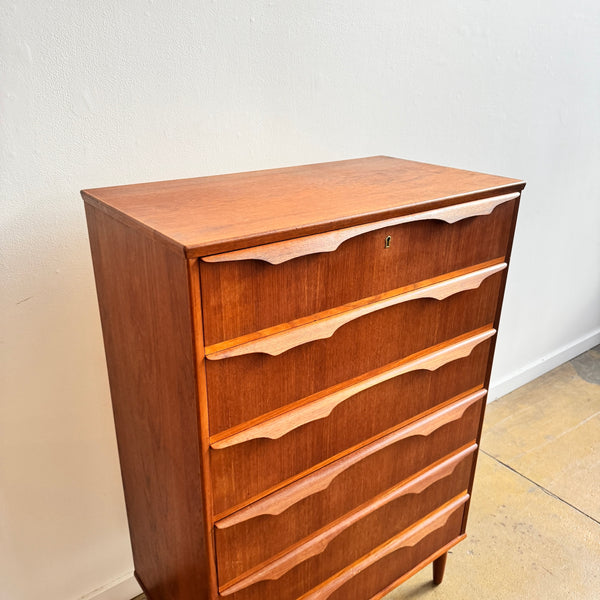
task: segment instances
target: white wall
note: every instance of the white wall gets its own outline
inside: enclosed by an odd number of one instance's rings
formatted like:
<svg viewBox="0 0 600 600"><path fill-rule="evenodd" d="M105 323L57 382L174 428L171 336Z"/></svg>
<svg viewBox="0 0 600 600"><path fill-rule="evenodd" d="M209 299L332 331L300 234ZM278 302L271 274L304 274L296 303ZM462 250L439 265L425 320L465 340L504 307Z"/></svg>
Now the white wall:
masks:
<svg viewBox="0 0 600 600"><path fill-rule="evenodd" d="M102 599L123 600L136 591L128 576L132 570L94 286L80 188L246 170L379 154L386 154L527 179L510 275L494 374L498 394L600 340L600 194L597 182L600 162L600 5L596 0L562 1L509 0L505 2L393 0L211 1L0 1L1 101L0 135L2 299L0 341L2 388L0 411L0 599L5 600L73 600L108 589Z"/></svg>

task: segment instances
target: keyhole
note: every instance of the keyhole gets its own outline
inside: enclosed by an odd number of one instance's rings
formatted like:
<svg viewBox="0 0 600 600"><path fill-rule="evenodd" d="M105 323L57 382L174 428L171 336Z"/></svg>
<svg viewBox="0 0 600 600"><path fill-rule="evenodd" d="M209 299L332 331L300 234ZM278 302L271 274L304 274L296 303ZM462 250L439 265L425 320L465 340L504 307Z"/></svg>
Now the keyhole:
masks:
<svg viewBox="0 0 600 600"><path fill-rule="evenodd" d="M387 236L385 239L385 247L386 249L390 247L391 241L391 236Z"/></svg>

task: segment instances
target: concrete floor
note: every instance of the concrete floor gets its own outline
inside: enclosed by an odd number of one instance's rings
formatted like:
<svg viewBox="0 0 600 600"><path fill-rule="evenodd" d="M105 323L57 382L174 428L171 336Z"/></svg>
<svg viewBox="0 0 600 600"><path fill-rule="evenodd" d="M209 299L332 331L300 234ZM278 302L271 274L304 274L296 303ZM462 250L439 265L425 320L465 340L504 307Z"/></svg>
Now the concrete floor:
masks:
<svg viewBox="0 0 600 600"><path fill-rule="evenodd" d="M600 345L491 404L487 408L466 539L449 553L444 582L436 588L431 583L431 567L426 568L388 595L383 600L600 600Z"/></svg>

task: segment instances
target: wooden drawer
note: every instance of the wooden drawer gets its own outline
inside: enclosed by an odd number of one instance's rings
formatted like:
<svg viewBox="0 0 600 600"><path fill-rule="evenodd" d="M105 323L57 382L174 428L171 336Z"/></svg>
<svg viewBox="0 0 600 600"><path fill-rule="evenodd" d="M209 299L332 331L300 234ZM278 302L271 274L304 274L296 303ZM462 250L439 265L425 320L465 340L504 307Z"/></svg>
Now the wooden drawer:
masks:
<svg viewBox="0 0 600 600"><path fill-rule="evenodd" d="M440 549L448 549L465 537L462 532L462 522L464 514L464 506L460 498L436 511L410 529L382 545L361 560L357 561L317 588L302 596L299 600L347 600L351 598L372 599L380 598L380 592L398 584L404 576L415 572L424 566L440 553Z"/></svg>
<svg viewBox="0 0 600 600"><path fill-rule="evenodd" d="M329 405L320 413L306 405L240 432L238 435L215 442L210 454L211 471L219 485L214 486L215 508L217 512L251 498L351 448L359 446L368 440L469 390L481 388L484 382L493 330L487 329L467 336L463 336L423 354L408 358L401 367L403 374L363 390L334 406Z"/></svg>
<svg viewBox="0 0 600 600"><path fill-rule="evenodd" d="M201 279L205 346L209 346L349 303L491 260L504 257L507 252L517 193L490 199L471 202L366 225L203 258L201 264ZM285 260L280 265L267 261ZM390 239L389 247L385 248L388 235ZM470 216L490 212L487 216Z"/></svg>
<svg viewBox="0 0 600 600"><path fill-rule="evenodd" d="M399 533L446 502L467 490L477 446L472 444L446 457L360 506L296 544L275 555L267 555L264 551L264 546L271 548L277 545L278 530L267 530L263 532L265 538L255 539L255 544L242 553L235 546L228 549L234 554L223 551L217 537L217 551L221 588L226 587L231 593L259 582L281 577L302 563L300 579L305 582L310 579L310 574L318 572L321 558L331 564L332 555L338 555L335 567L327 573L321 572L319 579L324 580L348 563L358 558L389 538ZM352 553L341 559L347 547L352 547Z"/></svg>
<svg viewBox="0 0 600 600"><path fill-rule="evenodd" d="M504 275L504 262L472 272L468 277L462 276L445 281L449 296L441 300L426 297L398 303L359 317L341 326L331 337L299 345L275 356L262 353L253 353L206 361L210 432L212 436L293 403L307 398L331 387L390 364L407 356L462 334L493 323L497 305L497 297ZM477 284L474 290L468 288ZM482 271L486 276L482 281Z"/></svg>
<svg viewBox="0 0 600 600"><path fill-rule="evenodd" d="M402 481L459 449L475 443L485 391L480 391L460 398L444 406L435 412L387 435L331 463L216 522L215 536L218 555L225 566L229 560L234 564L226 576L237 574L277 554ZM248 544L248 540L261 540L260 544Z"/></svg>
<svg viewBox="0 0 600 600"><path fill-rule="evenodd" d="M220 591L223 596L230 596L236 600L256 600L266 598L295 599L391 538L399 534L454 498L466 495L471 474L475 445L452 456L392 488L304 540L300 544L225 585L227 574L222 571L220 564L228 566L232 564L229 559L219 564ZM277 531L270 531L270 536L277 536ZM254 542L260 545L261 539Z"/></svg>

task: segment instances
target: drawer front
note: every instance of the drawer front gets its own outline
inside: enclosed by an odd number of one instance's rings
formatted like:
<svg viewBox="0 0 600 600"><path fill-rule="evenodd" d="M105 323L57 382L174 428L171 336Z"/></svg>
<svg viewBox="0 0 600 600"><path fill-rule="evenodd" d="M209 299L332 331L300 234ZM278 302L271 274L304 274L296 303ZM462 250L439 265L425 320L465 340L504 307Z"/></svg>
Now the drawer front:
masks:
<svg viewBox="0 0 600 600"><path fill-rule="evenodd" d="M354 378L462 334L490 324L494 321L499 289L506 271L502 270L487 277L474 289L453 294L443 300L429 299L417 299L379 310L356 319L342 326L329 338L302 344L276 356L255 353L216 360L206 361L210 432L212 436L331 387Z"/></svg>
<svg viewBox="0 0 600 600"><path fill-rule="evenodd" d="M485 394L480 392L462 398L429 415L366 446L328 465L216 522L215 537L220 564L238 565L235 569L243 570L261 562L293 545L397 484L461 448L473 445L475 441ZM260 544L247 542L260 539Z"/></svg>
<svg viewBox="0 0 600 600"><path fill-rule="evenodd" d="M214 500L217 513L251 498L333 457L374 437L471 389L481 387L484 383L491 341L489 337L478 342L467 357L455 359L450 347L446 358L449 362L432 371L422 368L404 374L359 393L336 406L328 416L305 424L276 439L261 437L210 451L211 470L214 478ZM268 432L257 431L254 435L268 435Z"/></svg>
<svg viewBox="0 0 600 600"><path fill-rule="evenodd" d="M354 569L341 574L337 581L331 581L327 587L308 593L298 600L365 600L369 600L377 596L379 592L394 584L399 578L408 573L416 566L425 563L442 548L449 546L460 539L464 509L460 507L451 514L446 522L442 522L425 537L413 546L406 545L395 551L387 554L363 570L361 564L353 565ZM351 577L359 569L358 573Z"/></svg>
<svg viewBox="0 0 600 600"><path fill-rule="evenodd" d="M436 219L402 224L369 232L346 240L334 251L298 257L276 265L260 260L227 260L223 262L205 262L215 258L207 257L200 262L205 346L211 345L320 312L477 264L505 256L515 207L515 199L499 204L490 215L463 219L451 224ZM348 272L348 265L362 265L360 269ZM387 237L391 239L386 249Z"/></svg>
<svg viewBox="0 0 600 600"><path fill-rule="evenodd" d="M218 551L220 587L238 577L237 582L226 587L233 593L237 590L248 588L250 595L244 592L239 597L253 597L262 591L265 598L276 597L270 593L273 587L281 585L295 597L299 596L392 537L396 535L455 497L467 493L476 446L471 446L448 457L351 512L302 541L298 546L282 554L275 561L249 559L253 548L234 548L234 556ZM255 540L255 546L272 545L269 540L278 536L276 531L266 531L267 540ZM269 581L276 578L279 582L275 585Z"/></svg>

